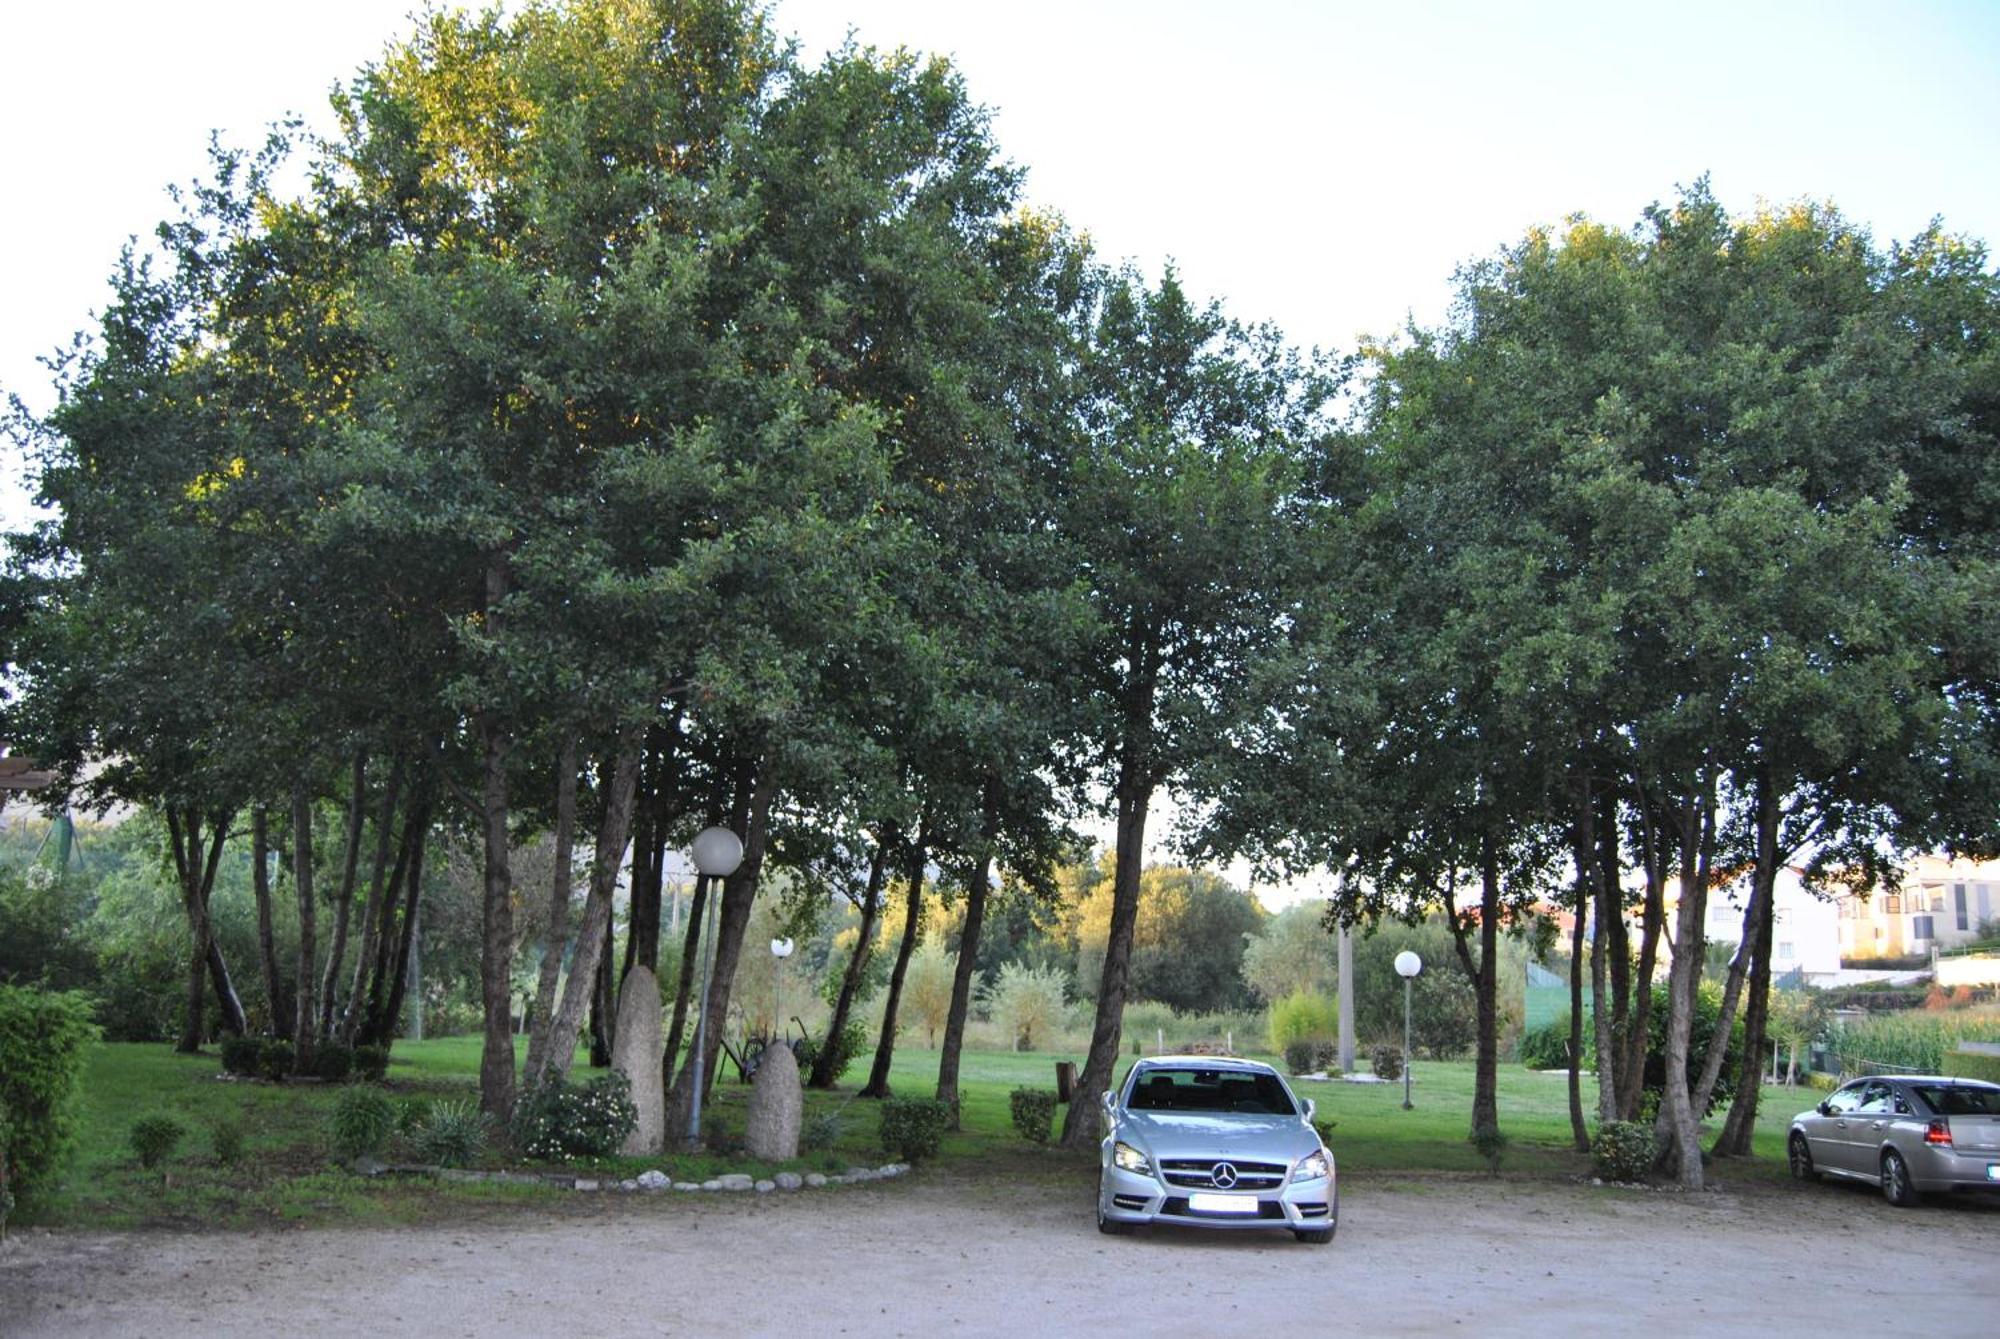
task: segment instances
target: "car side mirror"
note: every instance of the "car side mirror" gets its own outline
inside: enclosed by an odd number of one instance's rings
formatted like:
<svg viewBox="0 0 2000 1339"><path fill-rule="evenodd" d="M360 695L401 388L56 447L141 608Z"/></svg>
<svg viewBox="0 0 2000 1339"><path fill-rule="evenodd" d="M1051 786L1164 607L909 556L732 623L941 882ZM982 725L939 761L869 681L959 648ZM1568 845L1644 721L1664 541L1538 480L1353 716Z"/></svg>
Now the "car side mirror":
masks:
<svg viewBox="0 0 2000 1339"><path fill-rule="evenodd" d="M1831 1116L1835 1114L1830 1100L1823 1100L1817 1107L1818 1113L1823 1116Z"/></svg>
<svg viewBox="0 0 2000 1339"><path fill-rule="evenodd" d="M1310 1098L1306 1098L1303 1103L1305 1120L1309 1125L1312 1121L1316 1113L1316 1104L1314 1100Z"/></svg>

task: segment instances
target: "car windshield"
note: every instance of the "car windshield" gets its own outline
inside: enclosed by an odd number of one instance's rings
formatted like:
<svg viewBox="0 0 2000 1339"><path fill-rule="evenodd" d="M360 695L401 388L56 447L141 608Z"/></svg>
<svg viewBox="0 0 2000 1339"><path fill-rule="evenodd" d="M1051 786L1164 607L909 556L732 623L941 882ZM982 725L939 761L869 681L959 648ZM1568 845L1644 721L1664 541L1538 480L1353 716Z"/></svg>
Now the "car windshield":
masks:
<svg viewBox="0 0 2000 1339"><path fill-rule="evenodd" d="M1915 1088L1916 1092L1932 1110L1943 1115L2000 1115L2000 1087L1957 1085L1922 1085Z"/></svg>
<svg viewBox="0 0 2000 1339"><path fill-rule="evenodd" d="M1134 1085L1129 1103L1132 1110L1287 1115L1297 1112L1282 1083L1274 1074L1216 1069L1158 1067L1145 1070Z"/></svg>

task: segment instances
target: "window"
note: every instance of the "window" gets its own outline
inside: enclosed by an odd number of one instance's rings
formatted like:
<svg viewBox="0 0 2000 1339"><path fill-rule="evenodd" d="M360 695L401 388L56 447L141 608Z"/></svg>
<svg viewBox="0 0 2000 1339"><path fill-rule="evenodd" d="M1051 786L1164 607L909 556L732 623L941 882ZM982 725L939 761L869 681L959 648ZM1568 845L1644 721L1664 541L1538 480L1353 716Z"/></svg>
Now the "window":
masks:
<svg viewBox="0 0 2000 1339"><path fill-rule="evenodd" d="M1877 1081L1870 1081L1862 1091L1860 1103L1853 1109L1855 1115L1888 1113L1892 1110L1894 1098L1893 1091L1888 1084Z"/></svg>
<svg viewBox="0 0 2000 1339"><path fill-rule="evenodd" d="M1933 912L1941 912L1945 910L1943 891L1935 891L1930 894L1929 901L1929 910Z"/></svg>
<svg viewBox="0 0 2000 1339"><path fill-rule="evenodd" d="M1782 960L1791 960L1795 957L1794 946L1791 942L1781 941L1778 945L1778 957Z"/></svg>
<svg viewBox="0 0 2000 1339"><path fill-rule="evenodd" d="M1912 934L1915 939L1926 940L1934 938L1934 917L1928 914L1912 916Z"/></svg>
<svg viewBox="0 0 2000 1339"><path fill-rule="evenodd" d="M1895 915L1903 914L1903 897L1899 894L1892 893L1885 895L1885 903L1884 910L1886 914Z"/></svg>
<svg viewBox="0 0 2000 1339"><path fill-rule="evenodd" d="M1842 1114L1854 1111L1862 1099L1863 1084L1857 1081L1838 1090L1828 1097L1824 1105L1829 1114Z"/></svg>
<svg viewBox="0 0 2000 1339"><path fill-rule="evenodd" d="M1966 885L1957 883L1954 887L1954 894L1956 918L1956 926L1958 930L1965 931L1970 928L1966 892Z"/></svg>

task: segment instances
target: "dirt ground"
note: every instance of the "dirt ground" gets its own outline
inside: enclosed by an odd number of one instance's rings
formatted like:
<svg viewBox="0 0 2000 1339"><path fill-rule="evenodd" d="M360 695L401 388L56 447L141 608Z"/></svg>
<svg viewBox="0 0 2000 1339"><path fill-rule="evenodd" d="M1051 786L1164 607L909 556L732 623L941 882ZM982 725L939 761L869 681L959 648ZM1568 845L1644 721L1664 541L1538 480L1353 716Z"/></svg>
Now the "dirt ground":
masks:
<svg viewBox="0 0 2000 1339"><path fill-rule="evenodd" d="M1087 1184L989 1184L922 1174L905 1182L787 1195L603 1197L553 1215L516 1211L461 1226L184 1235L17 1233L0 1251L0 1336L524 1335L1062 1335L1111 1330L1156 1335L1373 1334L1824 1333L1882 1326L1930 1336L1989 1334L2000 1307L2000 1204L1955 1202L1897 1212L1861 1187L1754 1187L1689 1194L1482 1179L1348 1183L1336 1242L1306 1247L1288 1237L1155 1228L1124 1239L1097 1234Z"/></svg>

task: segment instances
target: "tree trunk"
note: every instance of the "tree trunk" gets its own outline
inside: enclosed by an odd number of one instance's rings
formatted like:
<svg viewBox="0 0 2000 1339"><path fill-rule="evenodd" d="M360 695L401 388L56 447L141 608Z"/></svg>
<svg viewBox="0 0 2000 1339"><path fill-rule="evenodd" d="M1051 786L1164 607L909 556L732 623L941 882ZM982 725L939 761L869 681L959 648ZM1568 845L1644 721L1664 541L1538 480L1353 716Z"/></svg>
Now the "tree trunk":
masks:
<svg viewBox="0 0 2000 1339"><path fill-rule="evenodd" d="M598 964L591 982L591 993L587 1029L589 1045L589 1062L592 1067L603 1068L611 1063L615 1024L612 965L615 954L615 924L607 918L603 931Z"/></svg>
<svg viewBox="0 0 2000 1339"><path fill-rule="evenodd" d="M1762 1059L1767 1039L1776 874L1780 857L1778 847L1780 808L1776 791L1767 774L1759 774L1756 801L1756 852L1752 899L1757 908L1753 926L1746 920L1745 942L1751 949L1748 999L1745 1005L1745 1043L1736 1090L1722 1132L1712 1150L1720 1156L1750 1156L1751 1138L1762 1085Z"/></svg>
<svg viewBox="0 0 2000 1339"><path fill-rule="evenodd" d="M355 963L342 1019L341 1033L345 1042L351 1046L366 1017L366 992L378 958L384 920L388 917L394 894L387 881L394 831L394 820L400 801L406 765L399 757L391 769L378 819L367 895L363 902L361 946Z"/></svg>
<svg viewBox="0 0 2000 1339"><path fill-rule="evenodd" d="M1122 1034L1122 1020L1142 869L1145 826L1152 785L1129 775L1121 777L1118 796L1113 902L1090 1046L1083 1071L1075 1083L1073 1100L1067 1106L1060 1143L1071 1150L1093 1148L1100 1139L1098 1094L1111 1088Z"/></svg>
<svg viewBox="0 0 2000 1339"><path fill-rule="evenodd" d="M577 737L572 733L565 736L557 764L557 795L554 840L554 866L543 937L543 953L538 978L535 1009L525 1068L526 1081L531 1087L539 1083L547 1065L552 1024L559 1007L556 994L568 940L569 905L573 894L573 843L579 762Z"/></svg>
<svg viewBox="0 0 2000 1339"><path fill-rule="evenodd" d="M366 990L362 1026L357 1035L358 1043L388 1047L396 1033L396 1010L388 1001L399 994L392 978L400 976L408 950L416 901L415 894L420 873L422 847L428 831L429 795L421 792L407 810L394 864L384 895L383 923L378 938L377 955Z"/></svg>
<svg viewBox="0 0 2000 1339"><path fill-rule="evenodd" d="M377 1018L374 1043L388 1047L396 1033L403 1010L406 991L415 973L411 965L419 959L420 912L423 864L432 803L427 797L416 809L408 823L415 826L414 835L406 824L404 843L409 850L403 895L403 914L393 974L389 980L387 1001ZM422 1002L420 989L417 1003L418 1033L421 1036Z"/></svg>
<svg viewBox="0 0 2000 1339"><path fill-rule="evenodd" d="M291 802L293 876L300 925L294 1038L296 1067L302 1073L310 1071L314 1054L318 1015L314 1000L318 969L316 957L316 907L312 845L311 800L303 778L295 784Z"/></svg>
<svg viewBox="0 0 2000 1339"><path fill-rule="evenodd" d="M1619 1119L1629 1121L1637 1119L1644 1094L1644 1071L1649 1048L1654 979L1658 947L1665 925L1665 891L1667 860L1659 816L1649 797L1642 792L1635 807L1640 823L1646 893L1642 914L1641 950L1637 974L1637 994L1628 1035L1622 1040L1622 1056L1613 1057L1620 1066L1618 1078ZM1617 870L1615 827L1605 841L1610 850L1610 869Z"/></svg>
<svg viewBox="0 0 2000 1339"><path fill-rule="evenodd" d="M587 1004L595 994L600 971L609 967L610 953L607 941L611 927L613 895L629 832L643 739L642 727L628 725L619 732L611 764L609 788L595 841L591 877L568 978L556 1015L551 1021L536 1081L545 1073L565 1078L571 1069Z"/></svg>
<svg viewBox="0 0 2000 1339"><path fill-rule="evenodd" d="M1658 1123L1666 1157L1683 1189L1701 1189L1704 1177L1699 1133L1700 1113L1691 1100L1687 1072L1694 1005L1703 967L1708 855L1713 843L1714 813L1713 777L1705 771L1694 783L1680 805L1681 890L1675 945L1669 979L1669 1014L1665 1054L1665 1079Z"/></svg>
<svg viewBox="0 0 2000 1339"><path fill-rule="evenodd" d="M846 965L824 1038L811 1071L808 1086L821 1089L833 1088L839 1076L834 1073L835 1041L845 1028L872 950L880 908L880 895L886 872L885 851L891 829L885 829L883 839L877 842L871 859L868 881L862 904L858 939ZM677 1008L676 1029L680 1016Z"/></svg>
<svg viewBox="0 0 2000 1339"><path fill-rule="evenodd" d="M512 926L507 762L512 740L504 724L490 711L479 716L483 778L481 817L484 840L484 867L480 977L484 1024L480 1071L480 1109L504 1128L513 1111L516 1056L513 1043L511 1006ZM489 597L494 578L489 572Z"/></svg>
<svg viewBox="0 0 2000 1339"><path fill-rule="evenodd" d="M958 1084L959 1060L977 967L976 959L988 896L991 867L992 814L989 807L986 841L967 886L967 900L940 1060L936 1097L948 1105L952 1128L961 1128Z"/></svg>
<svg viewBox="0 0 2000 1339"><path fill-rule="evenodd" d="M684 939L675 1001L665 1042L663 1072L669 1084L679 1062L692 993L699 975L702 922L710 892L707 877L697 877L684 926Z"/></svg>
<svg viewBox="0 0 2000 1339"><path fill-rule="evenodd" d="M628 931L628 963L643 966L657 977L664 877L664 833L655 796L663 784L660 774L666 760L655 750L652 767L642 769L642 780L650 780L650 786L641 787L632 807L632 849Z"/></svg>
<svg viewBox="0 0 2000 1339"><path fill-rule="evenodd" d="M906 870L906 919L891 976L877 1047L868 1081L858 1094L862 1097L885 1099L892 1096L889 1072L894 1050L900 1000L909 962L920 938L925 867L925 845L920 837L912 841L908 850L909 864Z"/></svg>
<svg viewBox="0 0 2000 1339"><path fill-rule="evenodd" d="M272 898L269 867L269 819L267 810L260 806L254 811L252 820L253 874L253 891L258 921L259 966L273 1035L284 1040L292 1036L293 1024L288 1001L282 996L282 980L276 956Z"/></svg>
<svg viewBox="0 0 2000 1339"><path fill-rule="evenodd" d="M1497 939L1501 889L1496 846L1491 834L1481 837L1481 871L1480 957L1476 967L1472 962L1462 934L1455 933L1454 940L1462 965L1470 976L1475 989L1477 1028L1475 1058L1475 1088L1472 1105L1470 1135L1476 1136L1483 1130L1498 1131L1497 1102Z"/></svg>
<svg viewBox="0 0 2000 1339"><path fill-rule="evenodd" d="M214 941L210 904L214 878L227 833L228 814L215 814L204 832L203 816L192 806L183 813L170 807L167 812L171 844L190 932L190 944L187 1013L177 1050L188 1053L198 1050L205 1036L205 999L211 983L221 1011L223 1029L242 1036L247 1027L244 1014L218 945Z"/></svg>
<svg viewBox="0 0 2000 1339"><path fill-rule="evenodd" d="M334 1035L333 1024L338 1004L338 986L343 965L365 816L367 754L364 749L357 749L353 761L347 828L341 877L335 896L335 920L329 954L321 987L321 1015L319 1027L322 1036L329 1039Z"/></svg>
<svg viewBox="0 0 2000 1339"><path fill-rule="evenodd" d="M1569 982L1570 1009L1568 1093L1573 1142L1578 1152L1589 1152L1590 1138L1584 1114L1581 1087L1581 1065L1583 1054L1583 957L1585 949L1585 920L1595 895L1591 880L1584 872L1590 862L1579 863L1575 902L1575 920L1572 928ZM1599 1066L1600 1123L1605 1109L1615 1109L1615 1102L1605 1085L1601 1060ZM1587 849L1587 836L1577 844ZM1594 969L1593 978L1602 977Z"/></svg>

